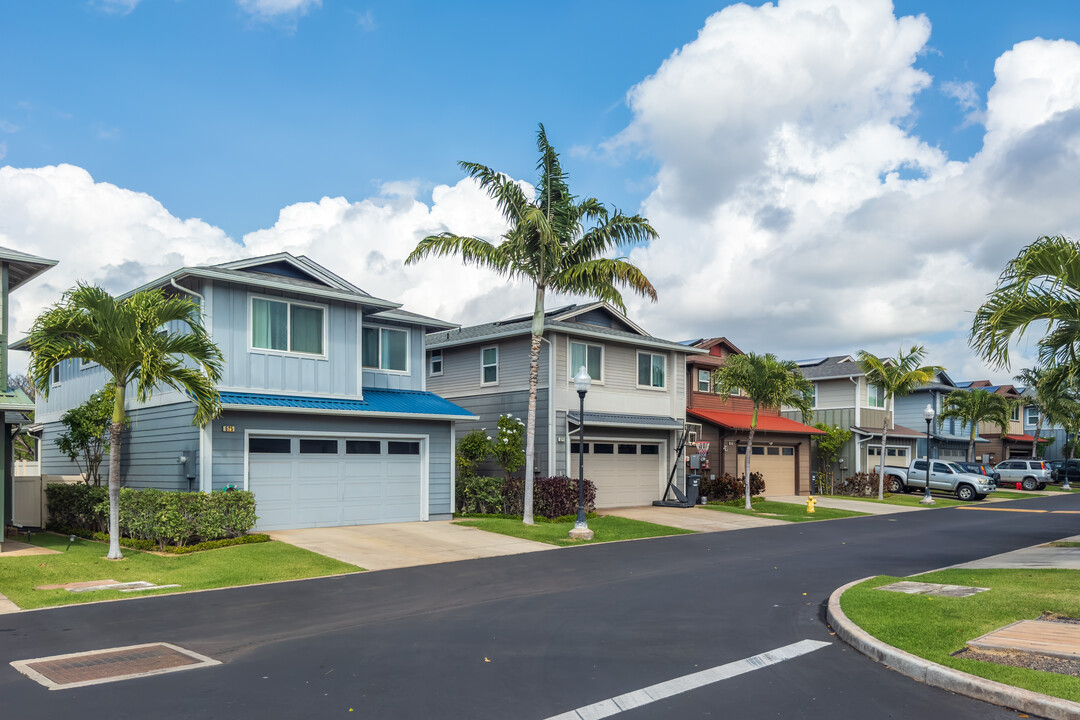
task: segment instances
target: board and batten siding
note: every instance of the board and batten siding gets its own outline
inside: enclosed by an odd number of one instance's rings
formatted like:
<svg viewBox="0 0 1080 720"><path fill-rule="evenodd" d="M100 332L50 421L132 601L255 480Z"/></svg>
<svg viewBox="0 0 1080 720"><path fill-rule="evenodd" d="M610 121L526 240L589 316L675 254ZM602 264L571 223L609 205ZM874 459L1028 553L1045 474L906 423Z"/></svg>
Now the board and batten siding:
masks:
<svg viewBox="0 0 1080 720"><path fill-rule="evenodd" d="M508 413L526 423L528 407L528 390L454 397L455 404L465 408L478 417L478 421L461 421L456 423L456 435L458 442L470 431L484 429L490 437L496 437L498 417ZM535 452L535 462L541 476L547 476L549 472L549 447L548 394L546 390L538 392L537 401ZM478 470L481 475L501 476L502 470L493 462L489 461L482 464ZM516 474L524 472L522 467Z"/></svg>
<svg viewBox="0 0 1080 720"><path fill-rule="evenodd" d="M856 384L849 379L844 378L840 379L816 381L817 395L815 409L849 408L854 407L855 401Z"/></svg>
<svg viewBox="0 0 1080 720"><path fill-rule="evenodd" d="M461 346L441 348L443 364L442 375L427 375L427 389L445 398L469 397L487 394L498 394L529 389L529 369L530 335L525 335ZM482 348L498 347L498 383L481 387L482 365ZM539 358L538 387L548 387L548 354L547 343L542 343ZM431 364L426 364L424 371L429 372Z"/></svg>
<svg viewBox="0 0 1080 720"><path fill-rule="evenodd" d="M121 454L121 470L124 486L134 488L154 488L163 490L184 491L199 487L196 477L189 482L188 471L195 475L198 464L198 428L190 423L195 415L192 403L177 403L165 406L137 408L129 412L130 426L124 433ZM66 430L60 422L44 423L41 446L41 471L43 475L78 475L80 471L77 465L57 449L55 440ZM109 457L107 453L100 468L103 483L107 482ZM179 456L185 456L188 461L183 464L178 462Z"/></svg>
<svg viewBox="0 0 1080 720"><path fill-rule="evenodd" d="M244 450L245 430L255 430L288 436L295 431L339 433L362 436L368 433L381 433L414 436L428 435L429 511L429 519L448 519L452 512L451 489L451 465L453 454L450 445L451 422L439 421L362 417L325 416L314 414L270 413L227 411L213 423L213 489L218 490L230 484L240 488L244 487ZM232 427L234 431L224 432L224 427Z"/></svg>

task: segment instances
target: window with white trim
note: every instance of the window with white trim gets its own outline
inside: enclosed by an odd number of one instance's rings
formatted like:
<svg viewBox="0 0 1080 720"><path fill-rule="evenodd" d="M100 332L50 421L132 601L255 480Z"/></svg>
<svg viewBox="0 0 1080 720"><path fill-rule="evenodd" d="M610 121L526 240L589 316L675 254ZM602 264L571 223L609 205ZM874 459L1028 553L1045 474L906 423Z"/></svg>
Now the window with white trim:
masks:
<svg viewBox="0 0 1080 720"><path fill-rule="evenodd" d="M637 356L638 372L638 378L637 383L639 387L648 387L662 389L666 387L666 356L661 354L639 352Z"/></svg>
<svg viewBox="0 0 1080 720"><path fill-rule="evenodd" d="M1020 408L1018 405L1014 405L1012 409L1011 416L1011 421L1020 421Z"/></svg>
<svg viewBox="0 0 1080 720"><path fill-rule="evenodd" d="M1026 409L1026 415L1025 424L1034 426L1034 425L1038 424L1040 412L1038 406L1028 406Z"/></svg>
<svg viewBox="0 0 1080 720"><path fill-rule="evenodd" d="M498 362L499 350L498 346L492 346L481 349L481 385L493 385L498 383Z"/></svg>
<svg viewBox="0 0 1080 720"><path fill-rule="evenodd" d="M711 374L710 370L700 369L696 372L698 373L697 382L697 388L699 392L711 392Z"/></svg>
<svg viewBox="0 0 1080 720"><path fill-rule="evenodd" d="M432 350L429 355L429 374L432 376L438 376L443 374L443 365L442 350Z"/></svg>
<svg viewBox="0 0 1080 720"><path fill-rule="evenodd" d="M868 384L868 406L874 408L881 408L885 407L885 402L883 389L879 386L874 384Z"/></svg>
<svg viewBox="0 0 1080 720"><path fill-rule="evenodd" d="M364 327L362 331L362 364L364 368L398 372L407 372L408 368L409 340L409 334L408 330L380 327Z"/></svg>
<svg viewBox="0 0 1080 720"><path fill-rule="evenodd" d="M323 307L289 301L251 297L251 348L260 350L311 355L324 355L325 321L325 311Z"/></svg>
<svg viewBox="0 0 1080 720"><path fill-rule="evenodd" d="M811 389L808 395L812 408L817 407L817 392L818 388L816 383L811 383Z"/></svg>
<svg viewBox="0 0 1080 720"><path fill-rule="evenodd" d="M60 365L56 363L51 370L51 384L56 385L60 384Z"/></svg>
<svg viewBox="0 0 1080 720"><path fill-rule="evenodd" d="M569 345L570 359L570 382L573 382L573 378L582 366L586 367L587 372L592 380L599 383L603 383L603 362L604 346L571 341Z"/></svg>

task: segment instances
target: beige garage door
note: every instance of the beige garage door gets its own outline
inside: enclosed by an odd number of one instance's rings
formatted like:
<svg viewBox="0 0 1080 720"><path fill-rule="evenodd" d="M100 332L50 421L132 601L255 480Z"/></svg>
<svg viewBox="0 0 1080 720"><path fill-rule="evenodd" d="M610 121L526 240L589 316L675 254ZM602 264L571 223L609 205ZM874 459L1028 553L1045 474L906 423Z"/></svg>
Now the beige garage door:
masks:
<svg viewBox="0 0 1080 720"><path fill-rule="evenodd" d="M586 479L592 481L596 488L596 508L602 508L647 505L660 498L662 493L661 445L657 443L603 441L590 441L585 442L584 471ZM578 465L578 443L571 443L570 463L571 475L576 477Z"/></svg>
<svg viewBox="0 0 1080 720"><path fill-rule="evenodd" d="M765 480L765 496L784 496L796 494L795 485L795 448L791 446L760 446L756 445L752 448L751 467L751 473L760 472ZM740 466L745 458L745 447L739 447Z"/></svg>

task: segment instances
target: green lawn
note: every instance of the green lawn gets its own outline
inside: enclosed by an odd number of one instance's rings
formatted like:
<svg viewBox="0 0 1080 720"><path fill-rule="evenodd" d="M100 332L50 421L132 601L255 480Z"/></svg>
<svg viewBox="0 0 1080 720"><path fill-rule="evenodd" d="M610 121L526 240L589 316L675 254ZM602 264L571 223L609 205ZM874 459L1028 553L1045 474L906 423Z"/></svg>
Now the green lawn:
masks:
<svg viewBox="0 0 1080 720"><path fill-rule="evenodd" d="M858 497L837 495L823 496L837 499L917 507L922 507L919 502L924 496L922 491L914 491L910 494L887 495L883 500L879 500L875 497ZM931 492L935 503L934 507L950 507L973 504L957 500L954 496Z"/></svg>
<svg viewBox="0 0 1080 720"><path fill-rule="evenodd" d="M1018 491L1009 491L999 489L987 497L990 499L1005 499L1009 500L1018 499L1028 499L1041 496L1026 492Z"/></svg>
<svg viewBox="0 0 1080 720"><path fill-rule="evenodd" d="M63 554L25 556L0 559L0 592L21 608L26 609L112 599L287 580L355 572L361 568L277 541L234 546L179 556L161 556L122 548L125 558L119 562L105 559L108 545L79 539ZM161 585L179 583L178 588L132 593L105 591L74 593L63 590L33 590L37 586L105 579L127 582L141 580ZM47 534L33 535L32 544L63 551L68 537Z"/></svg>
<svg viewBox="0 0 1080 720"><path fill-rule="evenodd" d="M1064 493L1073 492L1080 492L1080 477L1074 482L1070 477L1070 489L1068 490L1063 489L1060 485L1056 485L1048 484L1044 489L1049 491L1066 492Z"/></svg>
<svg viewBox="0 0 1080 720"><path fill-rule="evenodd" d="M753 509L748 511L743 507L736 507L720 504L707 504L702 507L712 510L782 520L792 522L799 522L863 516L869 514L859 512L821 507L817 506L813 514L808 513L804 504L800 504L771 501L762 501L753 503Z"/></svg>
<svg viewBox="0 0 1080 720"><path fill-rule="evenodd" d="M482 530L554 545L567 546L588 543L596 543L684 534L692 534L693 531L613 516L601 516L588 521L589 528L594 531L594 539L590 541L573 541L567 535L574 525L574 521L553 523L539 522L533 525L526 525L519 519L491 518L478 518L459 521L454 524L478 528Z"/></svg>
<svg viewBox="0 0 1080 720"><path fill-rule="evenodd" d="M893 646L940 664L1003 683L1075 701L1080 701L1080 678L954 657L950 654L962 650L968 641L1018 620L1038 618L1044 611L1059 613L1071 617L1080 617L1080 572L1064 569L1010 570L956 570L939 571L918 576L918 581L984 587L992 590L966 598L933 597L874 590L877 586L905 579L885 576L874 578L848 590L841 599L841 607L850 619L872 635Z"/></svg>

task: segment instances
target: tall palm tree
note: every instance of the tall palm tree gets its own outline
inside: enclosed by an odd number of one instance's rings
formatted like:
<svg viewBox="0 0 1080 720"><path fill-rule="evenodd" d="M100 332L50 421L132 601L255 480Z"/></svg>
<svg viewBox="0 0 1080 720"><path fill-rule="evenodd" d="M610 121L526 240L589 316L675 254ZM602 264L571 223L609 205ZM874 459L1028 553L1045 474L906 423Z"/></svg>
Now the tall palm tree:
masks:
<svg viewBox="0 0 1080 720"><path fill-rule="evenodd" d="M1021 339L1033 324L1041 331L1045 324L1046 332L1037 343L1040 364L1046 369L1046 381L1052 385L1068 383L1080 377L1080 244L1060 236L1044 236L1024 248L1006 266L984 304L976 311L968 343L986 360L1000 367L1007 367L1009 363L1009 345L1014 336Z"/></svg>
<svg viewBox="0 0 1080 720"><path fill-rule="evenodd" d="M197 406L193 423L203 426L220 413L220 399L216 385L221 376L222 355L203 327L198 304L187 298L170 298L159 290L145 290L119 301L100 288L81 283L65 293L60 302L45 311L35 320L28 337L31 354L29 372L36 388L46 399L49 395L51 370L61 362L75 358L98 363L112 376L115 392L110 430L109 491L109 559L120 559L118 511L121 476L120 466L122 429L126 419L125 398L129 385L134 384L137 400L145 403L157 389L167 386L187 395Z"/></svg>
<svg viewBox="0 0 1080 720"><path fill-rule="evenodd" d="M1034 441L1032 445L1031 457L1036 459L1039 441L1044 418L1042 406L1050 389L1045 382L1046 371L1041 368L1023 368L1013 379L1023 384L1026 390L1032 390L1033 397L1029 396L1028 403L1034 405L1039 411L1034 433Z"/></svg>
<svg viewBox="0 0 1080 720"><path fill-rule="evenodd" d="M751 460L754 437L761 408L779 408L786 406L800 410L805 423L812 419L812 403L813 383L802 375L795 362L779 360L774 354L759 355L752 352L744 355L731 355L713 374L713 390L726 401L735 390L740 388L753 403L753 410L746 449L744 470L745 508L751 510Z"/></svg>
<svg viewBox="0 0 1080 720"><path fill-rule="evenodd" d="M1011 415L1015 403L1005 396L993 393L983 388L969 390L955 390L946 397L940 419L955 418L970 425L970 435L967 459L971 463L974 459L974 448L979 424L984 422L998 426L1003 435L1007 433Z"/></svg>
<svg viewBox="0 0 1080 720"><path fill-rule="evenodd" d="M938 373L945 369L940 366L933 365L919 366L925 355L925 349L920 346L913 346L906 354L901 348L895 358L880 358L861 349L858 354L858 367L862 371L868 382L881 388L884 398L886 410L892 406L894 398L908 395L917 388L931 382ZM887 411L883 418L879 473L878 499L883 499L887 433L889 428L889 415Z"/></svg>
<svg viewBox="0 0 1080 720"><path fill-rule="evenodd" d="M508 278L528 281L536 290L531 332L528 415L526 433L525 488L523 522L533 524L533 468L535 460L536 405L540 346L544 328L546 293L553 292L598 298L626 311L618 287L627 288L656 302L656 290L641 270L624 258L605 257L621 246L658 237L646 219L638 215L627 216L608 208L593 197L580 200L569 191L568 178L559 161L559 155L549 143L542 124L537 137L539 180L535 199L530 199L515 180L478 163L462 162L458 165L494 199L509 227L498 244L482 238L444 233L424 238L404 261L410 265L430 256L460 256L463 262L494 271Z"/></svg>

